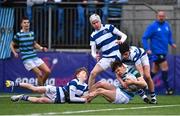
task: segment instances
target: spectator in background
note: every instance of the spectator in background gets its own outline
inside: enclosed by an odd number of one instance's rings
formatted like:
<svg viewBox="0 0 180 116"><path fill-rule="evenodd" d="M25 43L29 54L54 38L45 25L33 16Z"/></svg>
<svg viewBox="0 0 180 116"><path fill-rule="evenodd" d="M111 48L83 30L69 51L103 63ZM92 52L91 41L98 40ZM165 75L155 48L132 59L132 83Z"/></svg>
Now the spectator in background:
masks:
<svg viewBox="0 0 180 116"><path fill-rule="evenodd" d="M107 18L107 14L106 16L107 12L106 13L107 9L104 8L106 7L102 7L105 5L95 5L99 3L99 2L103 2L106 0L75 0L72 2L81 2L84 4L78 4L77 7L77 12L78 16L76 20L78 20L74 23L76 23L76 27L75 32L76 38L78 38L78 39L82 37L84 37L84 32L86 25L87 21L86 23L86 19L85 17L90 15L94 13L96 13L102 16L103 19L103 23L106 23L104 22L106 19L104 18Z"/></svg>
<svg viewBox="0 0 180 116"><path fill-rule="evenodd" d="M26 14L30 21L31 23L32 19L32 6L35 4L42 4L48 2L53 2L57 3L62 1L60 0L27 0L27 6L26 13L28 14Z"/></svg>
<svg viewBox="0 0 180 116"><path fill-rule="evenodd" d="M91 72L90 75L88 83L90 90L95 81L95 79L98 74L104 71L109 68L112 62L113 62L118 58L120 58L120 54L118 50L120 44L121 44L126 40L127 36L127 35L117 29L117 28L110 24L105 24L104 26L101 22L100 16L96 14L92 14L89 19L92 27L94 28L94 30L91 35L90 37L91 55L98 61L97 63ZM102 60L100 57L100 52L102 55ZM100 51L97 51L98 50Z"/></svg>
<svg viewBox="0 0 180 116"><path fill-rule="evenodd" d="M174 41L172 37L172 34L170 26L168 22L166 20L165 22L166 16L166 15L164 11L158 11L157 16L156 16L157 18L154 22L149 25L144 33L143 37L142 38L142 43L144 47L144 48L149 55L151 55L153 61L152 70L152 76L153 78L161 68L162 72L162 79L166 88L166 94L169 95L173 94L173 89L169 86L168 81L168 63L166 59L166 57L168 53L168 44L169 44L174 48L176 48L176 43L175 45ZM150 44L148 44L148 40L150 39Z"/></svg>

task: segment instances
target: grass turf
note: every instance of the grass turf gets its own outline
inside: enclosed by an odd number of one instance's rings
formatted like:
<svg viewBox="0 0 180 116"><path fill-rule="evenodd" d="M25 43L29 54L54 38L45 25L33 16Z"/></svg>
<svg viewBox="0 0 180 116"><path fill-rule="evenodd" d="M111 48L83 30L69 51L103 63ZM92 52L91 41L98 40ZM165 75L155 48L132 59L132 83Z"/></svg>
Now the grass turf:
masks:
<svg viewBox="0 0 180 116"><path fill-rule="evenodd" d="M126 104L111 104L106 101L102 97L98 97L93 101L89 104L38 104L34 104L27 102L22 101L14 103L15 102L10 101L10 95L6 95L4 98L5 95L0 93L0 115L25 115L23 114L30 115L34 114L41 115L91 115L179 115L180 113L180 96L158 96L158 104L154 105L155 104L145 104L138 96L133 99L130 103Z"/></svg>

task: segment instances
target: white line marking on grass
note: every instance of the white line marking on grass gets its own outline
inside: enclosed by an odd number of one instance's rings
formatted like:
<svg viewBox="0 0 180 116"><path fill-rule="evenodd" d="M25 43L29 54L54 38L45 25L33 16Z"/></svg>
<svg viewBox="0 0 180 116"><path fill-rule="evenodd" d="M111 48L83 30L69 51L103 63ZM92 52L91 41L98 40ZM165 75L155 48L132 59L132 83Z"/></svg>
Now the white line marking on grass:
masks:
<svg viewBox="0 0 180 116"><path fill-rule="evenodd" d="M80 113L84 113L97 112L107 111L111 111L122 110L120 111L125 110L133 109L131 110L145 109L154 108L158 108L173 107L177 107L178 106L179 108L180 104L176 104L174 105L166 105L152 106L137 107L132 107L122 108L118 108L108 109L104 109L90 110L85 110L73 111L59 112L55 112L43 113L29 114L32 115L72 115Z"/></svg>
<svg viewBox="0 0 180 116"><path fill-rule="evenodd" d="M156 108L171 107L173 107L180 106L180 104L176 104L178 105L167 105L153 106L149 106L139 107L135 107L121 108L106 109L89 110L85 110L75 111L68 111L60 113L61 114L70 114L85 113L94 112L109 111L122 110L126 110L133 109L131 110L137 109L141 109Z"/></svg>

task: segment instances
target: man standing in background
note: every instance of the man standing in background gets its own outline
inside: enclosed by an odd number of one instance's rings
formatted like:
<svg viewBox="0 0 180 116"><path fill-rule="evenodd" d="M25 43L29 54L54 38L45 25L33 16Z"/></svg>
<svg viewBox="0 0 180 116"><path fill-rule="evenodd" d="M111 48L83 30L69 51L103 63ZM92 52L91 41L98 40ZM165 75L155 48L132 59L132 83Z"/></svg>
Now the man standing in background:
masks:
<svg viewBox="0 0 180 116"><path fill-rule="evenodd" d="M152 68L152 77L156 75L160 68L162 71L162 77L164 84L166 88L166 94L169 95L173 94L173 89L169 86L168 81L168 64L166 58L166 57L168 53L168 44L169 44L174 48L176 48L176 45L173 40L172 35L171 29L169 24L166 20L165 22L166 16L166 15L164 11L158 11L156 16L157 18L154 22L149 25L144 33L143 37L142 38L142 43L144 48L148 54L152 56L153 63ZM148 45L148 41L150 38L150 42Z"/></svg>

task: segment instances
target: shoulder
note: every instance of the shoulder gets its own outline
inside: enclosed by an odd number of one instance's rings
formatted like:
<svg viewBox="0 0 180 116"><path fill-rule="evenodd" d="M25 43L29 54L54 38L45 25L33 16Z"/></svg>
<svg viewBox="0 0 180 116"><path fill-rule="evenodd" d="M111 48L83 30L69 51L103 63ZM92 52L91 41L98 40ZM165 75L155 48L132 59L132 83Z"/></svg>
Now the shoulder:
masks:
<svg viewBox="0 0 180 116"><path fill-rule="evenodd" d="M149 27L153 27L158 25L158 22L157 21L153 21L153 22L149 24Z"/></svg>
<svg viewBox="0 0 180 116"><path fill-rule="evenodd" d="M169 26L170 28L170 23L167 21L165 21L165 25Z"/></svg>
<svg viewBox="0 0 180 116"><path fill-rule="evenodd" d="M70 81L69 84L69 85L73 85L76 86L78 82L77 79L74 79Z"/></svg>
<svg viewBox="0 0 180 116"><path fill-rule="evenodd" d="M130 50L133 51L137 49L139 49L135 46L130 46Z"/></svg>

